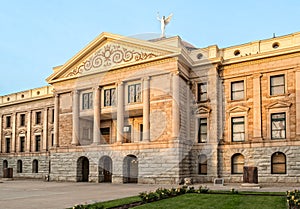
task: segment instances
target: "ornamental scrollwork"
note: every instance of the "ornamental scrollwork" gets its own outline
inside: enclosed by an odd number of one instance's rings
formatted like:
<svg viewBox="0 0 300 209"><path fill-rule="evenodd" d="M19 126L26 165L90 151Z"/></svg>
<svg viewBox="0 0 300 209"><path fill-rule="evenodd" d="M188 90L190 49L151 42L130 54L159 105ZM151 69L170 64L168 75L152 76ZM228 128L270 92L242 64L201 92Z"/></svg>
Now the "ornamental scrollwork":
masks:
<svg viewBox="0 0 300 209"><path fill-rule="evenodd" d="M98 51L96 52L89 58L80 65L76 67L71 72L67 74L67 77L71 77L82 73L87 72L93 69L103 67L111 67L118 64L123 63L127 63L133 61L139 61L157 57L158 55L151 52L149 53L144 52L135 50L136 49L128 49L119 45L106 45Z"/></svg>

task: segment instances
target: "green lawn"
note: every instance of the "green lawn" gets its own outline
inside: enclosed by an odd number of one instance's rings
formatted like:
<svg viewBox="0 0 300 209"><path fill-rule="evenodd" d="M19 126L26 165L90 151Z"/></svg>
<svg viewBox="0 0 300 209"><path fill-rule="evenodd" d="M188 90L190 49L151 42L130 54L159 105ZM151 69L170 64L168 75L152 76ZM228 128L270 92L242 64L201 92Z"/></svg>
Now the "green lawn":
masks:
<svg viewBox="0 0 300 209"><path fill-rule="evenodd" d="M151 203L135 207L135 209L166 209L170 208L175 209L228 209L281 209L286 209L286 198L279 196L255 196L243 195L221 194L185 194L177 197L166 199Z"/></svg>

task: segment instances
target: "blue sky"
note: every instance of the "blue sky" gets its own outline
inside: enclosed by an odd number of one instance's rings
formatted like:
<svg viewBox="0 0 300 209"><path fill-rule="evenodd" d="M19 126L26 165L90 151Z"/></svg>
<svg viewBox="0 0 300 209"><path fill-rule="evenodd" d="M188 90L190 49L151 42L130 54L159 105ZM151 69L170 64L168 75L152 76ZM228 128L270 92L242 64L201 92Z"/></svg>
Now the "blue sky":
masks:
<svg viewBox="0 0 300 209"><path fill-rule="evenodd" d="M46 85L45 78L52 74L52 67L63 64L103 31L129 36L137 34L150 33L160 33L160 25L156 18L157 12L164 16L174 12L173 19L167 27L166 32L168 36L176 35L198 47L204 47L217 44L220 48L273 37L273 32L278 36L300 31L300 1L294 0L276 1L266 0L236 1L232 0L222 1L216 1L166 0L162 1L156 0L148 1L138 0L111 0L107 1L93 0L21 0L0 0L0 59L1 63L0 90L0 95L12 93Z"/></svg>

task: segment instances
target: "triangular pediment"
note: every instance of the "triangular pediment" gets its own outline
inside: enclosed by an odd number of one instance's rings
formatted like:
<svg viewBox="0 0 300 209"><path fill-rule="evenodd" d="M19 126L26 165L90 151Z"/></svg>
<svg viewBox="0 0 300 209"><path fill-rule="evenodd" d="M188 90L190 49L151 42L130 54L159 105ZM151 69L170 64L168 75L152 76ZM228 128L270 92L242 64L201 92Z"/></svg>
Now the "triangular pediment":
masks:
<svg viewBox="0 0 300 209"><path fill-rule="evenodd" d="M276 102L271 103L265 107L268 109L283 108L285 108L290 107L291 105L291 103L289 102L280 101L276 101Z"/></svg>
<svg viewBox="0 0 300 209"><path fill-rule="evenodd" d="M246 112L247 112L251 109L248 107L242 106L238 105L240 106L235 106L227 110L227 112L231 113Z"/></svg>
<svg viewBox="0 0 300 209"><path fill-rule="evenodd" d="M207 114L212 110L208 107L204 106L198 106L195 112L196 116L198 114Z"/></svg>
<svg viewBox="0 0 300 209"><path fill-rule="evenodd" d="M89 74L101 72L143 63L165 58L174 56L178 54L180 48L160 44L153 42L130 38L108 33L103 33L63 65L54 69L54 73L46 79L48 83L53 83L60 80L64 80L82 76Z"/></svg>

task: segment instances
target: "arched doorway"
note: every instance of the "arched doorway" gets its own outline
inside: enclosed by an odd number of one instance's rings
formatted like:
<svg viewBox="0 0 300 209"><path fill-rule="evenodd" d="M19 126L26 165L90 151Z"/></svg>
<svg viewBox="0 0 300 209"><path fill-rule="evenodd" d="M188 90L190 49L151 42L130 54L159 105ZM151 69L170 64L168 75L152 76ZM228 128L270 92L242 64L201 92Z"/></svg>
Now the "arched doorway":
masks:
<svg viewBox="0 0 300 209"><path fill-rule="evenodd" d="M123 165L123 183L137 183L138 181L138 160L136 156L132 155L128 155L124 158Z"/></svg>
<svg viewBox="0 0 300 209"><path fill-rule="evenodd" d="M80 157L77 161L77 182L88 182L89 180L89 161L87 157L82 157L84 156Z"/></svg>
<svg viewBox="0 0 300 209"><path fill-rule="evenodd" d="M104 156L100 158L99 163L99 170L98 168L99 174L99 182L107 182L111 183L112 181L112 159L108 156Z"/></svg>

